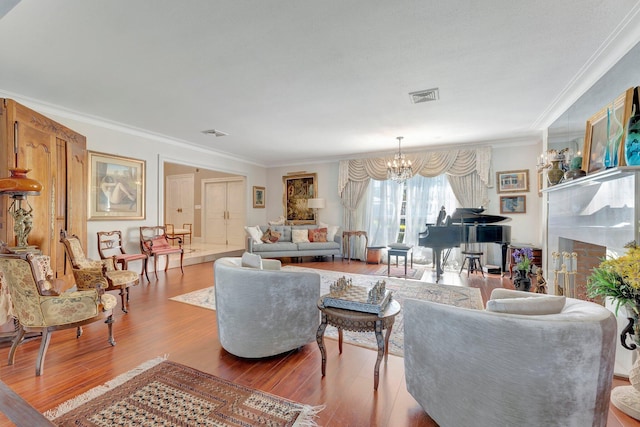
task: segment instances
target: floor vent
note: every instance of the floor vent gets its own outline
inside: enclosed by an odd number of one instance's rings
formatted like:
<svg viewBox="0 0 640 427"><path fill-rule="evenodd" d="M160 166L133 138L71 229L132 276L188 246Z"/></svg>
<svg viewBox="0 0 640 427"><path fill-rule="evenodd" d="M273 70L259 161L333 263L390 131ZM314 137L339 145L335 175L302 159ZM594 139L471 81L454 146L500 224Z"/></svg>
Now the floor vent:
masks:
<svg viewBox="0 0 640 427"><path fill-rule="evenodd" d="M424 102L435 101L439 99L439 88L433 88L431 89L417 91L409 93L410 96L413 103L415 104Z"/></svg>

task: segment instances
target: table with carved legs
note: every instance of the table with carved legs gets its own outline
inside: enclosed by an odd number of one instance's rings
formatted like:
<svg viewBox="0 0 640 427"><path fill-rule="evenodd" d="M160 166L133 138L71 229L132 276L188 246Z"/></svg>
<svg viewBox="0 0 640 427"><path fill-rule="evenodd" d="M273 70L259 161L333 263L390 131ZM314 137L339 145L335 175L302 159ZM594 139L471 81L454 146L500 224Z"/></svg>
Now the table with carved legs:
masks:
<svg viewBox="0 0 640 427"><path fill-rule="evenodd" d="M386 363L388 358L388 342L395 319L401 308L399 303L394 300L391 301L381 316L375 314L323 306L323 296L318 301L317 305L321 312L322 321L318 329L316 337L322 356L322 376L324 377L326 373L326 353L324 345L324 333L327 325L335 326L338 330L338 339L339 353L342 353L343 330L362 332L375 332L378 349L378 353L374 369L374 390L377 390L379 381L379 368L383 355ZM383 339L382 331L386 329L386 333Z"/></svg>

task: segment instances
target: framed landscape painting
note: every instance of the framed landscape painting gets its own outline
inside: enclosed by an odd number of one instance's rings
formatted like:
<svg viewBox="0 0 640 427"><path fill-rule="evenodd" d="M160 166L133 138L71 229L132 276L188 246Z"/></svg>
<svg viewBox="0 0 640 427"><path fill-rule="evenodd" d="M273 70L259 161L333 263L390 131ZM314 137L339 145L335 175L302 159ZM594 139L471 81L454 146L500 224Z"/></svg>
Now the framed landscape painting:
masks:
<svg viewBox="0 0 640 427"><path fill-rule="evenodd" d="M89 151L89 205L88 220L106 220L121 219L125 220L145 218L145 161L124 157Z"/></svg>
<svg viewBox="0 0 640 427"><path fill-rule="evenodd" d="M522 192L529 192L529 170L515 170L513 171L506 171L496 172L496 177L497 193Z"/></svg>
<svg viewBox="0 0 640 427"><path fill-rule="evenodd" d="M307 200L313 198L317 197L317 173L300 173L298 174L291 174L283 177L283 206L285 219L287 224L316 224L315 212L307 207Z"/></svg>

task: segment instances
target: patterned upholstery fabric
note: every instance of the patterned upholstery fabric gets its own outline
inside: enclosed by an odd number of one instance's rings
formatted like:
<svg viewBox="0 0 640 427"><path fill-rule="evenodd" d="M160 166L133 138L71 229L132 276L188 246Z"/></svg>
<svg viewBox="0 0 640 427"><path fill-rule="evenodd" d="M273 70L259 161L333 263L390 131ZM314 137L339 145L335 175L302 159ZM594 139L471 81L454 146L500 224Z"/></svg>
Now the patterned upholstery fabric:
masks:
<svg viewBox="0 0 640 427"><path fill-rule="evenodd" d="M68 324L81 321L98 315L100 299L96 290L89 290L64 293L58 296L43 296L39 294L32 270L29 262L22 259L8 258L0 260L0 270L4 275L7 284L8 282L15 315L23 326L30 327L42 327ZM113 307L118 302L113 295L103 295L104 305Z"/></svg>

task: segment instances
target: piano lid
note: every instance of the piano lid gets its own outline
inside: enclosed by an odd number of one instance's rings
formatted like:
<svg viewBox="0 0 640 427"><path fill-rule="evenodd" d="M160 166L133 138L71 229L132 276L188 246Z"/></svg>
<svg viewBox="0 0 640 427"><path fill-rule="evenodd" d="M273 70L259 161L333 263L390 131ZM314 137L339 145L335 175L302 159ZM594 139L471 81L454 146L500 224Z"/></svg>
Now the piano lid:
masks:
<svg viewBox="0 0 640 427"><path fill-rule="evenodd" d="M487 224L511 220L511 218L497 215L492 215L482 214L485 209L481 207L479 208L457 208L451 216L451 223Z"/></svg>

